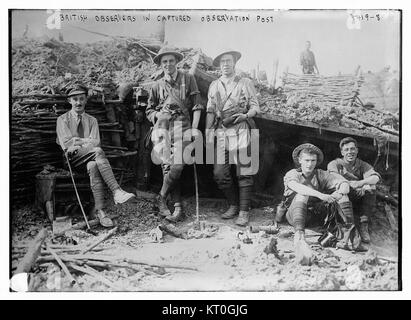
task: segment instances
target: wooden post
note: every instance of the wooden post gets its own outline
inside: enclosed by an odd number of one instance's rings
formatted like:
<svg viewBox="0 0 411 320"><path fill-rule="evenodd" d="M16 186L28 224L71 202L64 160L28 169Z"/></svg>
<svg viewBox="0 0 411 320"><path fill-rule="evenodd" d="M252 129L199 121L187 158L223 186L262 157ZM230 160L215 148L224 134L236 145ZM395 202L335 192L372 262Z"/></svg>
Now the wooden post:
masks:
<svg viewBox="0 0 411 320"><path fill-rule="evenodd" d="M274 75L272 83L273 89L275 89L276 81L277 74L278 70L279 60L277 57L275 64L275 68Z"/></svg>

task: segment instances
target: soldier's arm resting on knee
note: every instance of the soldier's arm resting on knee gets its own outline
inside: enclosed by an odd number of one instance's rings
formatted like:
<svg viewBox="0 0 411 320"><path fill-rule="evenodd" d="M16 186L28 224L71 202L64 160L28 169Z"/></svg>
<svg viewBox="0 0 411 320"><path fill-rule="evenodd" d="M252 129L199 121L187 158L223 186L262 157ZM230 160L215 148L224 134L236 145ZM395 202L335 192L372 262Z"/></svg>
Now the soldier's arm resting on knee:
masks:
<svg viewBox="0 0 411 320"><path fill-rule="evenodd" d="M328 202L330 195L324 194L310 187L304 185L296 181L289 181L288 183L288 187L292 190L296 192L296 193L304 196L308 196L315 197Z"/></svg>
<svg viewBox="0 0 411 320"><path fill-rule="evenodd" d="M350 188L349 182L347 181L345 181L341 183L340 184L336 189L331 195L332 196L333 196L335 200L339 201L343 199L343 197L348 195Z"/></svg>
<svg viewBox="0 0 411 320"><path fill-rule="evenodd" d="M367 185L372 186L374 186L380 181L381 177L378 172L376 172L372 166L365 162L361 162L364 169L363 179L358 181L350 181L350 184L353 189L361 188Z"/></svg>
<svg viewBox="0 0 411 320"><path fill-rule="evenodd" d="M364 186L365 185L376 185L380 180L379 176L377 175L372 175L368 177L363 179L364 180L357 181L358 183L358 187L360 188Z"/></svg>
<svg viewBox="0 0 411 320"><path fill-rule="evenodd" d="M349 193L350 187L349 183L348 181L344 181L340 183L337 189L337 192L343 195L347 195Z"/></svg>

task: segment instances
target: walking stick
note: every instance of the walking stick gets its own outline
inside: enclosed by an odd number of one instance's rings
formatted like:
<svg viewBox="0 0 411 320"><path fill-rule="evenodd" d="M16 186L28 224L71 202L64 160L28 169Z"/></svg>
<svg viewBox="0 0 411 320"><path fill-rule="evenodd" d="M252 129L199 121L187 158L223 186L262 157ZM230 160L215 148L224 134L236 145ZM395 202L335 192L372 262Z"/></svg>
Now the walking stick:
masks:
<svg viewBox="0 0 411 320"><path fill-rule="evenodd" d="M91 229L86 215L79 196L75 182L73 175L73 174L69 160L66 152L64 152L65 157L67 162L70 174L72 180L73 186L75 190L76 196L82 212L84 218L87 226L87 231L91 231Z"/></svg>
<svg viewBox="0 0 411 320"><path fill-rule="evenodd" d="M199 226L201 229L201 226L199 216L199 201L198 184L198 178L197 173L196 164L194 161L194 176L195 188L196 210L196 218L195 225Z"/></svg>

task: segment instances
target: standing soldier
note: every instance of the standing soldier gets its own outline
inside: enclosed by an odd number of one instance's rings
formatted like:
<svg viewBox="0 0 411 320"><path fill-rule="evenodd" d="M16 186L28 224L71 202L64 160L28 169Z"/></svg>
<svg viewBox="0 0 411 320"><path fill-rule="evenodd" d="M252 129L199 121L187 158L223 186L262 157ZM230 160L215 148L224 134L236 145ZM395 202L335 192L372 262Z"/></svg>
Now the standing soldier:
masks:
<svg viewBox="0 0 411 320"><path fill-rule="evenodd" d="M104 181L113 194L115 203L122 203L134 197L134 194L123 191L120 187L115 178L111 167L103 151L100 147L100 141L99 128L97 119L86 113L85 108L87 101L87 97L88 89L84 86L78 85L70 89L68 96L68 100L73 109L58 117L57 122L57 142L67 155L71 166L83 171L86 167L90 178L90 183L100 224L105 227L112 227L113 223L103 210L104 206Z"/></svg>
<svg viewBox="0 0 411 320"><path fill-rule="evenodd" d="M302 67L303 74L313 74L315 73L314 68L316 69L318 75L319 73L314 54L310 49L311 47L311 43L310 41L306 41L306 50L301 53L300 58L300 64Z"/></svg>
<svg viewBox="0 0 411 320"><path fill-rule="evenodd" d="M154 62L162 68L164 73L164 77L156 81L150 90L148 104L146 111L147 118L154 124L154 128L152 136L153 145L154 150L159 150L158 147L162 148L161 162L163 174L163 184L158 199L159 213L168 220L174 222L183 220L185 216L182 209L180 190L180 178L184 165L182 156L184 148L191 141L183 141L184 132L192 129L197 129L201 113L203 107L200 103L200 93L198 89L197 84L193 76L177 70L177 63L182 60L183 55L172 48L163 47L154 58ZM174 203L174 212L172 215L167 206L167 196L172 193ZM167 131L167 135L160 137L162 129ZM192 123L190 113L193 112L193 116Z"/></svg>
<svg viewBox="0 0 411 320"><path fill-rule="evenodd" d="M354 208L354 213L357 218L359 215L360 225L360 233L363 243L370 243L370 238L368 226L369 217L376 211L376 184L380 181L381 177L370 164L358 158L358 152L357 141L351 137L346 137L340 141L339 145L342 157L343 158L338 158L330 162L327 167L328 171L340 174L348 180L350 185L350 190L349 197Z"/></svg>
<svg viewBox="0 0 411 320"><path fill-rule="evenodd" d="M214 65L220 67L222 74L220 78L212 82L209 88L207 110L206 125L206 129L217 129L217 145L215 150L215 154L223 153L224 160L220 164L217 158L214 163L214 178L218 186L223 192L229 203L230 207L222 216L223 219L231 219L238 215L236 222L237 225L243 226L248 225L251 196L253 185L253 177L249 169L239 161L235 162L237 171L238 183L239 190L235 187L230 171L231 167L230 158L230 151L239 152L248 152L250 148L251 136L251 129L255 128L255 124L253 119L260 111L254 86L251 80L246 78L241 78L235 74L235 66L237 62L241 57L241 53L236 51L226 51L218 55L214 60ZM209 134L213 130L208 130ZM231 143L235 141L238 143ZM219 152L218 149L223 150Z"/></svg>

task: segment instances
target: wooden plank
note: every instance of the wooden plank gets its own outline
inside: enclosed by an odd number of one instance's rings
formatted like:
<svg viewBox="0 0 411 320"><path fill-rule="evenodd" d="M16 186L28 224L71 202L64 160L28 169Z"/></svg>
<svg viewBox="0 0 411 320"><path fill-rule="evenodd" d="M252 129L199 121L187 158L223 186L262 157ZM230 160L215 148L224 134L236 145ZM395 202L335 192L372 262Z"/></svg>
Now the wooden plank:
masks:
<svg viewBox="0 0 411 320"><path fill-rule="evenodd" d="M299 120L295 119L296 120L287 119L281 116L268 114L266 113L255 118L260 118L266 120L283 123L305 127L317 129L322 131L326 131L338 133L353 136L351 135L374 139L376 135L357 129L353 128L337 127L325 127L318 124L312 122ZM399 144L399 137L392 135L384 133L387 137L388 141L394 143Z"/></svg>

